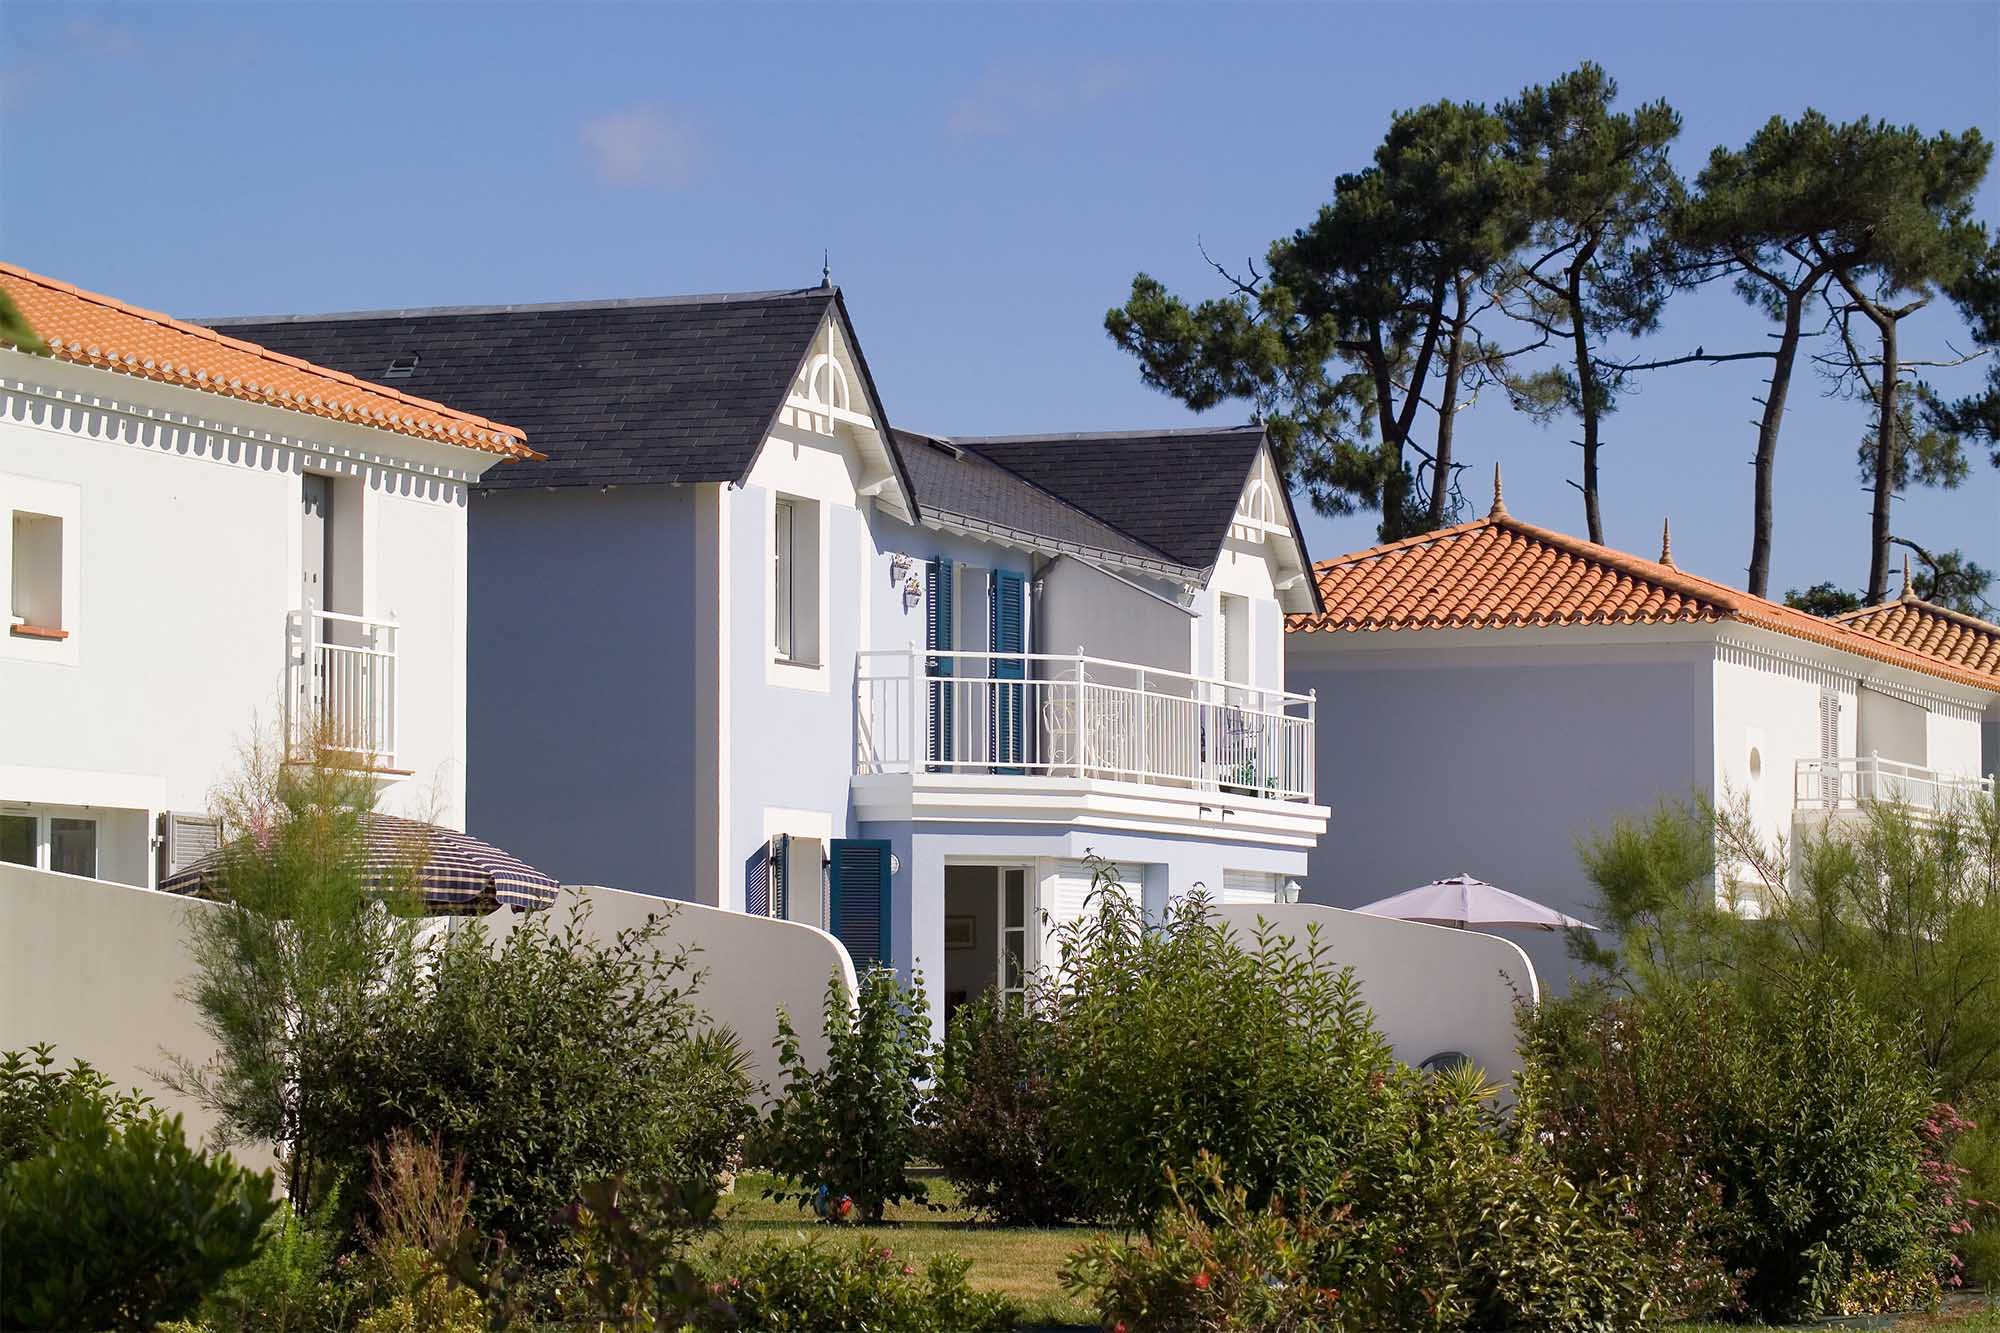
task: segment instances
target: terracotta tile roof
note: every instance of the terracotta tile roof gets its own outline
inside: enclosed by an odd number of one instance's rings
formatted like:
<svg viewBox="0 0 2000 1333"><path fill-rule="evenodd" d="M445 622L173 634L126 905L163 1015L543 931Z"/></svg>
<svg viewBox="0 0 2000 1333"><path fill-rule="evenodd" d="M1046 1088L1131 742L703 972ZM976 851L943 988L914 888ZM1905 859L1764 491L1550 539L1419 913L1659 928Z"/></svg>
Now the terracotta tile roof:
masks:
<svg viewBox="0 0 2000 1333"><path fill-rule="evenodd" d="M1987 677L2000 689L2000 626L1929 602L1906 592L1901 599L1864 608L1832 618L1839 623L1868 636Z"/></svg>
<svg viewBox="0 0 2000 1333"><path fill-rule="evenodd" d="M0 283L56 358L139 377L517 459L541 457L526 445L522 430L388 389L288 356L0 262Z"/></svg>
<svg viewBox="0 0 2000 1333"><path fill-rule="evenodd" d="M1991 652L1977 669L1969 659L1954 660L1751 595L1660 562L1648 560L1521 521L1497 507L1487 518L1317 563L1314 568L1326 612L1286 617L1288 632L1306 634L1420 630L1736 622L1767 629L1915 671L1988 690L2000 690Z"/></svg>

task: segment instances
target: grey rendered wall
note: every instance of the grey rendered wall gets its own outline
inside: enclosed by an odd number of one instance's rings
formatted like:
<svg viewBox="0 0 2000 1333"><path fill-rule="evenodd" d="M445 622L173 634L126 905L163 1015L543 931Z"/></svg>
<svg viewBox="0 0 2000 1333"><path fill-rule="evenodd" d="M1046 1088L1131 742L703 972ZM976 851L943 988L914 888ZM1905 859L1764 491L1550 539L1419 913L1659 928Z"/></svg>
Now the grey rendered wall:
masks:
<svg viewBox="0 0 2000 1333"><path fill-rule="evenodd" d="M730 523L729 755L730 771L729 842L723 853L725 906L741 907L748 862L764 846L766 807L828 814L834 838L848 835L848 786L854 751L853 724L856 653L861 644L861 512L832 504L821 507L821 521L827 524L825 692L771 684L765 671L772 654L763 607L770 561L762 487L747 486L726 495L734 510Z"/></svg>
<svg viewBox="0 0 2000 1333"><path fill-rule="evenodd" d="M1036 613L1037 651L1069 655L1081 647L1085 655L1190 672L1193 616L1178 607L1146 593L1092 565L1070 557L1060 557L1047 564L1040 575L1042 590Z"/></svg>
<svg viewBox="0 0 2000 1333"><path fill-rule="evenodd" d="M691 897L694 841L694 615L694 489L651 486L602 491L585 488L481 494L471 499L468 613L468 829L567 883L599 883L666 897Z"/></svg>
<svg viewBox="0 0 2000 1333"><path fill-rule="evenodd" d="M1318 793L1331 812L1329 828L1312 854L1302 900L1349 908L1440 878L1465 872L1588 919L1592 892L1579 867L1574 840L1621 814L1638 813L1713 785L1712 673L1707 658L1550 664L1417 651L1364 654L1370 666L1334 670L1294 646L1287 666L1290 689L1318 689ZM1527 951L1549 991L1564 991L1570 969L1560 934L1525 932L1509 935Z"/></svg>
<svg viewBox="0 0 2000 1333"><path fill-rule="evenodd" d="M1990 713L1982 725L1982 772L1988 776L2000 775L2000 717Z"/></svg>

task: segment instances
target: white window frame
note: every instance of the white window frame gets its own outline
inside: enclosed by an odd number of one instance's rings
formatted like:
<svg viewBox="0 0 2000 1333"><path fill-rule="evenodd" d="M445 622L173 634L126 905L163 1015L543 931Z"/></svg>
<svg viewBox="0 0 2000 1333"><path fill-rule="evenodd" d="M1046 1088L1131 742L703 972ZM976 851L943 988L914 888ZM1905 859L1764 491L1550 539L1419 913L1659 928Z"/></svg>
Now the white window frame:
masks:
<svg viewBox="0 0 2000 1333"><path fill-rule="evenodd" d="M795 598L796 566L793 548L796 525L796 501L789 497L779 497L773 503L773 650L781 661L793 662L795 641Z"/></svg>
<svg viewBox="0 0 2000 1333"><path fill-rule="evenodd" d="M0 539L0 589L7 593L7 631L0 634L0 657L62 665L78 665L83 631L80 549L83 537L79 486L0 472L0 525L5 525L4 539ZM18 513L44 517L60 521L60 623L50 628L62 631L59 638L13 632L14 547L13 518Z"/></svg>
<svg viewBox="0 0 2000 1333"><path fill-rule="evenodd" d="M771 684L823 693L828 691L828 566L829 506L826 501L793 491L768 491L765 525L769 568L765 600L769 649L768 680Z"/></svg>
<svg viewBox="0 0 2000 1333"><path fill-rule="evenodd" d="M31 868L46 871L53 870L53 823L58 820L89 824L93 828L91 864L87 872L68 871L63 873L80 874L87 878L98 878L103 861L104 839L103 821L94 815L75 811L33 807L0 807L0 818L22 818L32 821L34 828L33 837L34 857ZM0 864L19 864L12 862L0 862Z"/></svg>

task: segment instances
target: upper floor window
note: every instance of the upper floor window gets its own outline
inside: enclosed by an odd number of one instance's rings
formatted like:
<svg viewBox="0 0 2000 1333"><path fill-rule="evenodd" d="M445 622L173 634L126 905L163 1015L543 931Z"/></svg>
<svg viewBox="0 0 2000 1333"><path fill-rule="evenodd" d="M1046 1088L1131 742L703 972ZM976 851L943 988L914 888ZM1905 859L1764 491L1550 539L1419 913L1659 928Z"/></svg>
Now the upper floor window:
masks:
<svg viewBox="0 0 2000 1333"><path fill-rule="evenodd" d="M16 510L12 515L10 630L15 636L54 639L66 638L68 632L63 622L63 520L58 516Z"/></svg>
<svg viewBox="0 0 2000 1333"><path fill-rule="evenodd" d="M1217 621L1218 650L1216 656L1217 675L1232 683L1248 683L1250 678L1250 607L1247 597L1231 594L1220 594Z"/></svg>
<svg viewBox="0 0 2000 1333"><path fill-rule="evenodd" d="M818 665L820 644L819 503L791 496L779 496L774 505L772 596L773 650L779 660L802 665Z"/></svg>

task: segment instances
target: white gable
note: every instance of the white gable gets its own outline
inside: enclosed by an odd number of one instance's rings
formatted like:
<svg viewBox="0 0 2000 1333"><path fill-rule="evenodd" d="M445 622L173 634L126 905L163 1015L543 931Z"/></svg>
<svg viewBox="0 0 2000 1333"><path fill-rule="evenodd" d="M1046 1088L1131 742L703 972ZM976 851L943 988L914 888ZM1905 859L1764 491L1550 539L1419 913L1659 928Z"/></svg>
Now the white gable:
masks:
<svg viewBox="0 0 2000 1333"><path fill-rule="evenodd" d="M914 519L854 351L838 320L830 314L819 330L794 379L772 430L750 471L751 482L786 489L801 459L815 459L809 466L824 474L832 454L845 463L848 504L862 497L877 498L904 519ZM829 478L823 477L808 493L828 498Z"/></svg>
<svg viewBox="0 0 2000 1333"><path fill-rule="evenodd" d="M1276 598L1288 613L1312 611L1311 575L1305 561L1303 546L1291 524L1281 475L1268 447L1260 449L1245 484L1211 580L1211 587Z"/></svg>

